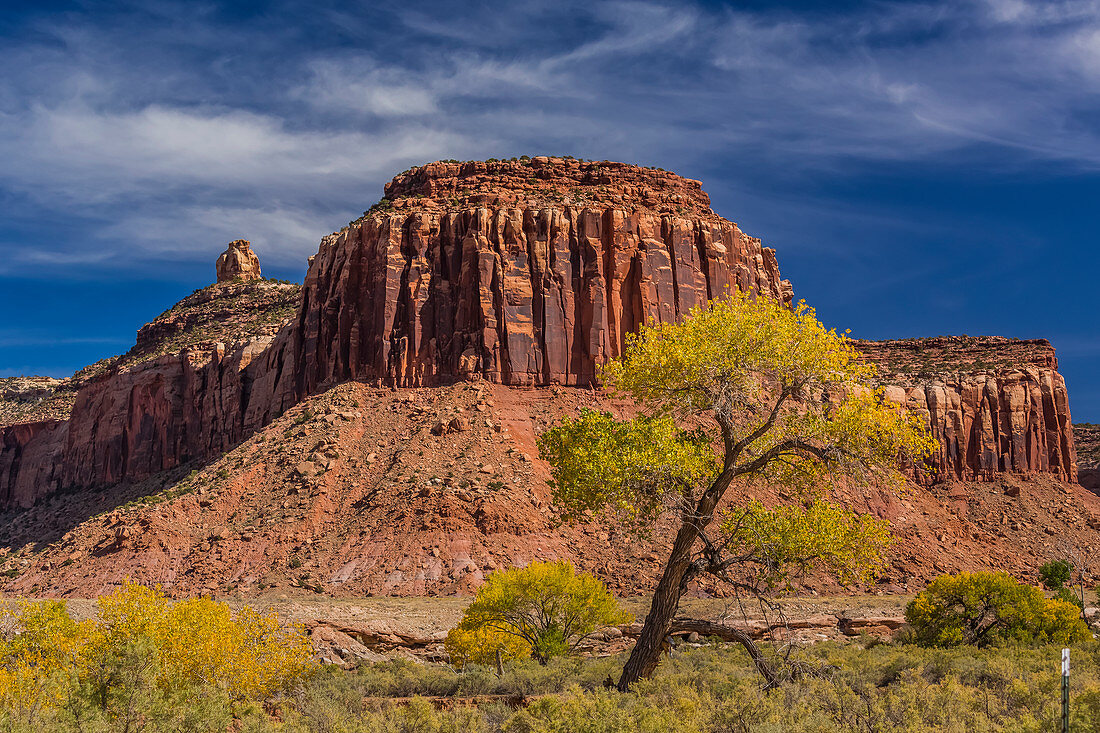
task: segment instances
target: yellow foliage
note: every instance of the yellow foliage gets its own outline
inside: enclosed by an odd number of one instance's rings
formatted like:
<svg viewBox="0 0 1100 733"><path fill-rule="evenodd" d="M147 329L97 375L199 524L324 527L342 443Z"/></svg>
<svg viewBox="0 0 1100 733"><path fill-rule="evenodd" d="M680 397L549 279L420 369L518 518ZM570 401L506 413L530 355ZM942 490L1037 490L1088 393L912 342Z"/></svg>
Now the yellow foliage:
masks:
<svg viewBox="0 0 1100 733"><path fill-rule="evenodd" d="M1048 599L1038 588L1018 582L1005 572L962 572L937 578L907 605L905 613L906 621L912 626L918 643L929 646L955 646L965 644L981 646L1008 640L1065 644L1088 640L1090 634L1078 607L1061 599Z"/></svg>
<svg viewBox="0 0 1100 733"><path fill-rule="evenodd" d="M817 568L825 569L842 582L868 582L886 565L886 553L893 541L887 521L849 510L819 498L807 508L800 506L778 506L770 509L753 500L745 507L724 512L721 521L721 531L728 540L731 553L744 558L743 563L755 565L757 578L764 585L772 586L788 581L791 576Z"/></svg>
<svg viewBox="0 0 1100 733"><path fill-rule="evenodd" d="M263 699L290 681L300 678L311 668L309 640L299 631L283 632L275 613L262 614L246 606L234 617L228 605L205 598L196 598L170 603L161 592L128 582L114 593L99 599L97 603L102 637L100 643L105 648L117 647L123 641L143 637L151 639L158 653L161 669L158 677L160 685L166 689L178 685L204 684L223 687L232 697L240 699Z"/></svg>
<svg viewBox="0 0 1100 733"><path fill-rule="evenodd" d="M469 664L490 665L495 664L499 650L501 662L530 656L531 646L521 637L486 627L468 630L460 626L449 630L444 647L452 665L458 669L463 669Z"/></svg>
<svg viewBox="0 0 1100 733"><path fill-rule="evenodd" d="M0 637L0 705L9 709L29 709L39 705L56 703L59 697L59 688L54 679L65 674L76 666L81 652L93 632L93 624L87 621L79 623L70 618L63 602L55 601L30 602L22 601L11 607L0 608L0 617L4 622L4 632Z"/></svg>
<svg viewBox="0 0 1100 733"><path fill-rule="evenodd" d="M712 480L717 468L716 456L707 436L679 429L669 416L617 420L611 414L584 409L577 418L564 417L559 425L539 436L538 443L541 456L552 464L555 480L555 498L569 516L585 511L606 512L620 521L627 522L650 518L663 508L662 502L666 494L685 485L692 486Z"/></svg>
<svg viewBox="0 0 1100 733"><path fill-rule="evenodd" d="M24 706L51 687L50 678L61 676L80 682L110 683L109 669L130 649L141 648L158 690L169 691L195 686L218 688L236 700L261 700L307 676L315 667L309 640L300 629L283 630L275 613L263 614L247 607L234 615L226 604L201 597L172 603L158 590L127 582L118 590L97 600L97 619L76 623L69 617L62 601L25 602L5 612L12 628L7 640L0 641L0 703Z"/></svg>
<svg viewBox="0 0 1100 733"><path fill-rule="evenodd" d="M851 343L847 336L826 328L817 320L815 311L801 301L792 310L770 299L736 291L722 299L694 309L684 321L650 325L630 337L623 356L608 363L602 372L606 385L613 391L631 397L651 414L710 415L722 426L730 445L742 445L735 455L724 457L743 463L778 449L783 455L767 461L753 474L785 484L815 485L831 469L848 475L868 466L893 467L901 454L917 460L931 454L937 445L918 415L910 414L883 399L881 391L868 386L876 370Z"/></svg>
<svg viewBox="0 0 1100 733"><path fill-rule="evenodd" d="M553 656L565 654L600 627L630 622L630 615L621 609L604 584L589 573L577 574L571 563L563 561L533 562L523 568L509 568L492 573L465 612L453 640L449 635L448 640L460 653L495 658L496 649L522 651L523 655L531 654L543 663ZM505 637L515 640L505 643Z"/></svg>
<svg viewBox="0 0 1100 733"><path fill-rule="evenodd" d="M824 328L811 308L801 301L792 310L769 298L733 290L725 297L694 309L683 321L648 325L637 334L629 336L624 356L605 365L602 378L609 386L640 401L699 412L709 410L715 401L714 385L721 384L725 390L750 399L764 397L775 383L831 384L848 382L861 384L874 376L874 367L865 361L846 336Z"/></svg>

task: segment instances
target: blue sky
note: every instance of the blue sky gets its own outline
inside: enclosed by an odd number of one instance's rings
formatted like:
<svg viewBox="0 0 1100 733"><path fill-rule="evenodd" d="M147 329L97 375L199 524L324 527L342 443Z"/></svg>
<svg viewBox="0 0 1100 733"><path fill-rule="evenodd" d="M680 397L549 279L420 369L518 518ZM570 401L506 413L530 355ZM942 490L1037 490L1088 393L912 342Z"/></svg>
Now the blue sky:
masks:
<svg viewBox="0 0 1100 733"><path fill-rule="evenodd" d="M0 16L0 261L0 376L23 373L68 374L88 362L129 348L136 328L191 291L212 281L216 256L232 238L251 238L267 275L299 280L320 238L371 206L392 174L429 160L565 154L664 167L703 181L717 211L777 249L782 272L827 323L872 338L966 333L1048 338L1057 346L1076 421L1100 421L1100 345L1096 326L1097 230L1100 195L1100 2L984 0L933 3L485 2L392 3L8 2Z"/></svg>

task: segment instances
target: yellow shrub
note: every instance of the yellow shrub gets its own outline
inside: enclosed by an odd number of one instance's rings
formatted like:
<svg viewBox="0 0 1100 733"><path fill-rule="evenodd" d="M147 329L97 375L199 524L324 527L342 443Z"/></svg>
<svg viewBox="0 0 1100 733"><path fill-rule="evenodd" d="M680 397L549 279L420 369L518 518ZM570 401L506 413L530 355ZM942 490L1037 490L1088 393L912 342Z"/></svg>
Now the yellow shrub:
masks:
<svg viewBox="0 0 1100 733"><path fill-rule="evenodd" d="M1047 599L1039 589L1020 583L1005 572L960 572L954 575L944 575L937 578L908 604L905 613L906 620L913 627L917 642L927 646L954 646L962 644L981 646L1008 640L1065 644L1086 641L1090 635L1077 607L1060 599Z"/></svg>
<svg viewBox="0 0 1100 733"><path fill-rule="evenodd" d="M58 695L58 686L50 683L50 678L64 674L74 667L79 652L86 644L94 625L90 622L76 623L67 613L63 602L55 601L21 602L15 606L0 608L0 617L5 628L0 636L0 706L9 709L24 709L53 701Z"/></svg>
<svg viewBox="0 0 1100 733"><path fill-rule="evenodd" d="M161 591L126 582L120 589L97 600L97 619L78 623L69 618L63 603L54 601L27 602L4 612L9 629L0 640L0 703L10 709L23 708L57 701L61 689L96 688L100 706L108 698L107 690L124 678L132 681L146 674L158 691L165 693L196 687L216 688L235 700L262 700L304 678L315 668L310 642L300 629L283 630L275 613L263 614L246 607L234 616L227 604L201 598L171 603Z"/></svg>
<svg viewBox="0 0 1100 733"><path fill-rule="evenodd" d="M551 657L568 653L600 627L630 622L632 616L623 610L602 582L589 573L577 573L571 563L563 561L533 562L522 568L511 568L495 571L478 590L474 601L466 608L458 628L462 632L455 636L451 645L459 649L490 650L494 658L497 647L503 649L503 637L512 637L522 643L524 650L544 664Z"/></svg>
<svg viewBox="0 0 1100 733"><path fill-rule="evenodd" d="M526 657L530 655L530 644L519 636L502 632L486 627L470 630L457 627L450 630L445 641L445 649L453 666L457 669L462 669L469 664L491 665L496 663L498 649L502 661Z"/></svg>
<svg viewBox="0 0 1100 733"><path fill-rule="evenodd" d="M150 639L159 656L158 684L165 689L197 684L221 687L236 699L262 699L307 674L313 666L309 641L300 630L283 632L275 614L262 614L246 606L234 617L228 605L205 598L188 599L172 604L161 592L128 582L114 593L98 599L101 643L108 649L145 636Z"/></svg>

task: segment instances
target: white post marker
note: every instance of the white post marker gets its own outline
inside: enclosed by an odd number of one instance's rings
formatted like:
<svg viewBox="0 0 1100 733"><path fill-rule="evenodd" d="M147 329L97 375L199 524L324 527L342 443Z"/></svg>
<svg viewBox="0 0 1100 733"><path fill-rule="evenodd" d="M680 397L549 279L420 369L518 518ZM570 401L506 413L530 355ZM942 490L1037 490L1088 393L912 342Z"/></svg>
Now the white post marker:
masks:
<svg viewBox="0 0 1100 733"><path fill-rule="evenodd" d="M1062 710L1061 729L1062 733L1069 733L1069 685L1070 663L1070 649L1062 648Z"/></svg>

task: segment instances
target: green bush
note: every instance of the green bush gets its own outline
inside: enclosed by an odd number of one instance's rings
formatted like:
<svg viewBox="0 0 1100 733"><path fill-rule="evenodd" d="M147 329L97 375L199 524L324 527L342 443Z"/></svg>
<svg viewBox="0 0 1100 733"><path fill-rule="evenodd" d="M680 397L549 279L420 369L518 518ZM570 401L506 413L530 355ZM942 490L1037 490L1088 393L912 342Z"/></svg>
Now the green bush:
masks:
<svg viewBox="0 0 1100 733"><path fill-rule="evenodd" d="M1039 570L1039 576L1044 586L1048 589L1053 591L1057 591L1065 587L1071 578L1073 568L1072 564L1065 560L1053 560L1042 565Z"/></svg>
<svg viewBox="0 0 1100 733"><path fill-rule="evenodd" d="M1070 587L1062 587L1057 590L1054 597L1077 607L1079 611L1084 609L1084 603L1081 597Z"/></svg>
<svg viewBox="0 0 1100 733"><path fill-rule="evenodd" d="M1060 599L1047 599L1039 589L1018 582L1006 573L983 572L973 573L961 572L955 575L944 575L936 579L907 605L905 616L918 643L926 646L987 645L1010 640L1025 642L1045 642L1066 644L1088 639L1090 635L1077 606Z"/></svg>

